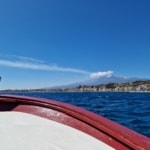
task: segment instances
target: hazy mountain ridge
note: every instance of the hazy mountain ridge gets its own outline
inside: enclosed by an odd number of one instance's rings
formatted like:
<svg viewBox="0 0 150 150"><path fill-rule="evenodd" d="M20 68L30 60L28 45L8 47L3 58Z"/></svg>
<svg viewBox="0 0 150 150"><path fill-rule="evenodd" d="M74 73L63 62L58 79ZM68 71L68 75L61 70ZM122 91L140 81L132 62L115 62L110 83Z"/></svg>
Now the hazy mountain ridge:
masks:
<svg viewBox="0 0 150 150"><path fill-rule="evenodd" d="M116 83L122 83L133 82L139 80L147 80L149 79L135 78L131 78L119 77L115 76L111 76L109 77L99 77L101 78L92 79L85 81L78 82L70 84L57 86L51 87L52 88L74 88L80 85L93 86L99 85L101 84Z"/></svg>
<svg viewBox="0 0 150 150"><path fill-rule="evenodd" d="M52 88L44 88L30 89L10 90L12 89L5 90L1 90L1 92L133 92L131 91L138 92L150 92L150 79L132 78L125 78L113 76L114 77L105 77L91 80L83 82L79 82L67 85L51 87Z"/></svg>

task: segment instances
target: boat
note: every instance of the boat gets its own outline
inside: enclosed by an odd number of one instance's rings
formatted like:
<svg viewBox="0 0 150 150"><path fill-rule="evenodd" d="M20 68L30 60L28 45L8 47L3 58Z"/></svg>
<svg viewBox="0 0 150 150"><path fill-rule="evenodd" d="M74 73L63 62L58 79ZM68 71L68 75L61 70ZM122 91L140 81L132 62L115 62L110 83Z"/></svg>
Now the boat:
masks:
<svg viewBox="0 0 150 150"><path fill-rule="evenodd" d="M25 96L11 95L0 95L0 147L4 150L68 150L107 150L115 150L113 149L122 150L132 149L139 150L150 150L150 138L145 136L115 122L96 114L73 105L68 104L50 99L30 97Z"/></svg>

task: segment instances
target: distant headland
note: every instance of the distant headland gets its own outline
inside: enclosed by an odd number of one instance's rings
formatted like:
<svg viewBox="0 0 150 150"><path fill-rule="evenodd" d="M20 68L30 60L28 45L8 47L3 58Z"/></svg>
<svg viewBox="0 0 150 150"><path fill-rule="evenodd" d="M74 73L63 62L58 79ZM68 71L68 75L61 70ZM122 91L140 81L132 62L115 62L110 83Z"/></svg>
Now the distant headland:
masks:
<svg viewBox="0 0 150 150"><path fill-rule="evenodd" d="M95 85L78 85L77 87L67 88L49 88L33 89L19 89L13 90L9 89L5 90L1 90L1 92L150 92L150 80L136 80L138 81L123 83L111 83Z"/></svg>

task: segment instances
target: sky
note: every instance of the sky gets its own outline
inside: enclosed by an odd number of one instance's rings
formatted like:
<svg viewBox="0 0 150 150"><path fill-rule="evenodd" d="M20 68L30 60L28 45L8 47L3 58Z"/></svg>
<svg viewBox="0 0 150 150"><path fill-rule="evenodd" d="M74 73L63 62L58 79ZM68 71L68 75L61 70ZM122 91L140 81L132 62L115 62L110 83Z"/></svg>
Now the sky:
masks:
<svg viewBox="0 0 150 150"><path fill-rule="evenodd" d="M150 1L148 0L95 0L31 0L0 0L0 75L2 78L0 85L0 89L26 89L50 87L58 85L62 85L87 80L94 78L107 77L113 76L127 77L150 78L149 60L150 54Z"/></svg>

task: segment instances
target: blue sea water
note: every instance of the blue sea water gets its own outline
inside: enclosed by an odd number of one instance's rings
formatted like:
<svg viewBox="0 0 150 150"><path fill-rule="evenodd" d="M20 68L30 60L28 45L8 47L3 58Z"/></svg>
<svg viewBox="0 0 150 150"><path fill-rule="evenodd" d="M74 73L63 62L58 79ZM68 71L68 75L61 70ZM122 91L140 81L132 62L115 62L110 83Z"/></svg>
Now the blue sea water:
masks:
<svg viewBox="0 0 150 150"><path fill-rule="evenodd" d="M28 96L38 97L52 99L63 102L78 106L98 114L108 118L109 119L117 122L144 135L150 137L150 93L129 93L123 92L125 93L118 92L120 93L112 92L62 92L58 93L42 92L30 92L32 93L26 92L28 93L11 93L9 94L14 94Z"/></svg>

